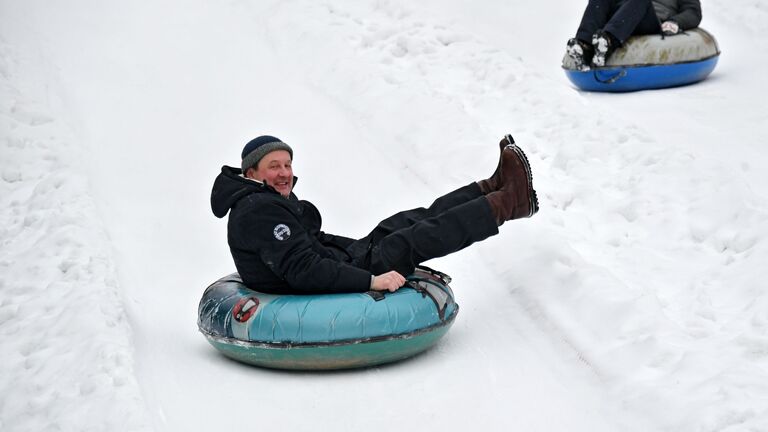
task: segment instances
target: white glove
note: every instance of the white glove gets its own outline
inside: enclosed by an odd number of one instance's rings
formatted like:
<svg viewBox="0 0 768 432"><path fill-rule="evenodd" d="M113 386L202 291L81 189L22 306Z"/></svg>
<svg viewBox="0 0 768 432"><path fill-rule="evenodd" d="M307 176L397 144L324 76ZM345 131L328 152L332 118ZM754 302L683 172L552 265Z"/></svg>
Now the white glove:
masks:
<svg viewBox="0 0 768 432"><path fill-rule="evenodd" d="M666 35L673 35L679 33L680 29L678 24L676 22L672 21L666 21L661 24L661 26L662 32Z"/></svg>

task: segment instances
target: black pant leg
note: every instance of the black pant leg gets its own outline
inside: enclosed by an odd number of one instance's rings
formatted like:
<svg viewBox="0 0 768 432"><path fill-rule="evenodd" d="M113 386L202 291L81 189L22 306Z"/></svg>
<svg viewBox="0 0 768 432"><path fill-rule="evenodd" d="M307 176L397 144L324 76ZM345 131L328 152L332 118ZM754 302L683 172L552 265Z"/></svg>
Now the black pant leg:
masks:
<svg viewBox="0 0 768 432"><path fill-rule="evenodd" d="M623 44L632 34L645 34L658 32L660 29L657 16L651 0L623 0L604 28Z"/></svg>
<svg viewBox="0 0 768 432"><path fill-rule="evenodd" d="M374 244L370 250L368 268L373 274L379 274L394 270L404 275L412 274L416 266L425 261L455 252L498 233L498 227L487 199L482 196L454 207L435 216L421 220L416 223L393 232Z"/></svg>
<svg viewBox="0 0 768 432"><path fill-rule="evenodd" d="M479 185L473 182L438 198L427 208L417 208L400 212L387 218L380 222L376 228L372 231L372 239L381 238L400 229L408 227L424 219L436 216L457 206L465 203L482 195Z"/></svg>
<svg viewBox="0 0 768 432"><path fill-rule="evenodd" d="M351 264L366 269L370 268L372 247L388 235L400 230L411 226L420 221L440 214L483 195L478 184L474 182L461 187L438 198L427 208L419 208L403 211L389 217L380 222L367 236L357 240L345 249L351 258Z"/></svg>
<svg viewBox="0 0 768 432"><path fill-rule="evenodd" d="M637 26L632 34L634 35L661 34L661 24L651 1L649 6L647 9L645 14L640 22Z"/></svg>
<svg viewBox="0 0 768 432"><path fill-rule="evenodd" d="M598 30L603 29L617 8L617 0L589 0L584 12L582 19L576 34L576 38L591 45L592 35Z"/></svg>
<svg viewBox="0 0 768 432"><path fill-rule="evenodd" d="M427 208L417 208L400 212L389 217L383 220L365 237L356 241L348 250L352 256L357 256L368 250L371 243L376 243L384 237L396 231L410 226L424 219L438 215L452 208L472 200L483 195L478 183L474 182L462 187L461 187L438 198Z"/></svg>
<svg viewBox="0 0 768 432"><path fill-rule="evenodd" d="M576 36L580 40L590 43L592 35L598 30L606 30L623 44L632 34L650 34L660 32L660 27L651 0L589 0Z"/></svg>

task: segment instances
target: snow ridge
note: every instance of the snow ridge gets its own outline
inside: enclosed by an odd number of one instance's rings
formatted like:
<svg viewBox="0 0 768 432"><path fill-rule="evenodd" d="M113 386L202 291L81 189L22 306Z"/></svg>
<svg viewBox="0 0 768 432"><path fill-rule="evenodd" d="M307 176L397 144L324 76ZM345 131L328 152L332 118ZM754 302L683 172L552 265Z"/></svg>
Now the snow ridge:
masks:
<svg viewBox="0 0 768 432"><path fill-rule="evenodd" d="M0 431L148 431L141 395L134 374L130 330L119 294L109 243L89 192L88 182L79 163L81 149L73 143L68 127L52 113L55 96L48 93L49 77L44 76L40 59L24 57L0 41L0 177L0 344L3 354L0 359Z"/></svg>

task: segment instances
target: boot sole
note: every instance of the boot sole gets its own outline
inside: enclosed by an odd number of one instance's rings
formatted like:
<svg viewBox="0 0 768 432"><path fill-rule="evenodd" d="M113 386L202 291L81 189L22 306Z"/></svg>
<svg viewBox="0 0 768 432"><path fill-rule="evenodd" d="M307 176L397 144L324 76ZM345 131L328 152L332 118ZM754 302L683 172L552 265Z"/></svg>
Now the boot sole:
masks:
<svg viewBox="0 0 768 432"><path fill-rule="evenodd" d="M528 178L529 202L530 209L527 217L531 217L539 211L539 205L536 191L532 188L532 171L527 157L521 148L516 145L513 138L509 133L505 137L508 143L506 147L514 151L522 162Z"/></svg>

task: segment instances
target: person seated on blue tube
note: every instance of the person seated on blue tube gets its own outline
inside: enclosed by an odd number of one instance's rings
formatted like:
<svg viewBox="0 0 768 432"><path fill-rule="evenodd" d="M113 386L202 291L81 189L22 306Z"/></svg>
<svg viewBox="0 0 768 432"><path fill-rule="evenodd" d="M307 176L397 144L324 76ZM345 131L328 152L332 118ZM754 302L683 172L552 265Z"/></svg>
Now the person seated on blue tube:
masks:
<svg viewBox="0 0 768 432"><path fill-rule="evenodd" d="M700 0L589 0L575 37L567 41L567 55L572 58L578 70L588 70L592 67L602 67L614 51L623 44L633 35L653 34L674 35L698 26L702 18Z"/></svg>
<svg viewBox="0 0 768 432"><path fill-rule="evenodd" d="M464 186L439 198L428 208L419 208L400 212L382 221L363 239L355 239L321 232L321 217L317 208L309 201L299 200L293 192L297 180L292 169L294 150L277 137L265 135L252 140L243 147L240 168L223 166L214 183L211 195L211 205L214 215L222 219L229 211L228 242L235 265L245 285L257 291L278 294L306 294L378 291L396 291L421 262L455 252L498 233L498 227L508 220L531 217L539 210L527 157L508 134L501 142L499 163L491 177Z"/></svg>

